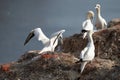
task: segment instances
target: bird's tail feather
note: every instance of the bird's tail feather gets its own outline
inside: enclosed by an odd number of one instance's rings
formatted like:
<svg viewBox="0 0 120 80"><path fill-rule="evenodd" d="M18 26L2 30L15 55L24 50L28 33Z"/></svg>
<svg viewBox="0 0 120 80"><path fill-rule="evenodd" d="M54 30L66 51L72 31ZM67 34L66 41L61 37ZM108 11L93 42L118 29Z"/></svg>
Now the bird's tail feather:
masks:
<svg viewBox="0 0 120 80"><path fill-rule="evenodd" d="M82 73L84 69L86 64L88 63L85 61L86 62L82 62L81 65L81 73Z"/></svg>

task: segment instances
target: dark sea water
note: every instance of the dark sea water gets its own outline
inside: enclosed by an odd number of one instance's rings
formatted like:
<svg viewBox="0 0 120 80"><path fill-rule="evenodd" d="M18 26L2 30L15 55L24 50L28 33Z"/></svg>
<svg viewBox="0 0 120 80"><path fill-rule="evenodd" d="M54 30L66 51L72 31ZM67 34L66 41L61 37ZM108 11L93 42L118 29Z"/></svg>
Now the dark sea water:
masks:
<svg viewBox="0 0 120 80"><path fill-rule="evenodd" d="M74 34L75 33L80 33L81 27L82 22L85 20L86 12L89 10L93 10L95 13L95 8L94 8L96 3L101 3L102 15L106 20L107 22L114 18L120 18L120 0L0 0L0 63L5 63L17 60L24 52L31 50L38 50L42 49L42 44L35 39L37 38L33 38L26 46L23 45L26 38L29 32L33 29L39 26L48 37L53 33L59 30L64 29L67 31L63 34L65 38L66 37L67 37Z"/></svg>

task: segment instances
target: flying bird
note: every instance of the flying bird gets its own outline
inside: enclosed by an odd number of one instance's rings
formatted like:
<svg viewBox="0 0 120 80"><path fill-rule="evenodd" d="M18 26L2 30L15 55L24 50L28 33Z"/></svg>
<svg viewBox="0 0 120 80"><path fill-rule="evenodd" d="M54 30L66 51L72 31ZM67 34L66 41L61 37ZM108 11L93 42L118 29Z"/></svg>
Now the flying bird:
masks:
<svg viewBox="0 0 120 80"><path fill-rule="evenodd" d="M93 30L94 28L92 21L93 21L94 16L94 12L92 11L88 11L87 14L86 18L88 18L83 22L82 27L82 32L83 32L85 33L83 35L84 38L86 36L87 32L85 32L83 31L85 30Z"/></svg>
<svg viewBox="0 0 120 80"><path fill-rule="evenodd" d="M41 29L42 28L37 28L33 30L32 30L27 37L24 44L25 46L30 40L30 39L34 37L34 36L39 40L37 41L41 41L43 43L44 47L40 52L39 54L41 54L45 52L50 51L54 52L55 49L58 44L59 43L63 44L63 35L62 35L65 31L66 30L61 30L52 34L50 39L45 35Z"/></svg>
<svg viewBox="0 0 120 80"><path fill-rule="evenodd" d="M80 56L81 68L80 67L81 73L82 73L85 67L85 66L88 62L93 60L95 55L95 50L94 52L95 48L93 38L92 39L93 30L84 30L84 32L87 32L88 42L86 47L81 51Z"/></svg>
<svg viewBox="0 0 120 80"><path fill-rule="evenodd" d="M95 8L97 13L95 25L97 30L102 29L108 28L107 27L107 23L105 19L101 16L101 8L100 4L96 4Z"/></svg>

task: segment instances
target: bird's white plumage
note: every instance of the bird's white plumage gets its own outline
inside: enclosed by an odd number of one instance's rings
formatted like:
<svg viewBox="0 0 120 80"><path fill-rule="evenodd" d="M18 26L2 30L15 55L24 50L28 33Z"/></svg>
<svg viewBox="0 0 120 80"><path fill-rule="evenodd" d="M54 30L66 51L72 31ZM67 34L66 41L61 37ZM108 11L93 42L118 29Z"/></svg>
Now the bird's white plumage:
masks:
<svg viewBox="0 0 120 80"><path fill-rule="evenodd" d="M63 39L63 35L62 35L65 31L66 30L61 30L57 32L56 32L51 35L50 44L52 48L51 50L54 51L56 46L57 46L59 39L63 40L61 39Z"/></svg>
<svg viewBox="0 0 120 80"><path fill-rule="evenodd" d="M33 30L32 31L38 40L41 41L43 43L44 47L39 54L42 54L43 52L50 51L54 52L55 48L58 45L58 40L60 37L64 37L62 36L62 33L64 33L65 32L65 30L61 30L55 33L52 34L50 40L47 36L46 37L42 30L41 30L41 28L37 28ZM29 38L29 37L28 37ZM27 40L27 39L26 39ZM29 40L29 39L28 40Z"/></svg>
<svg viewBox="0 0 120 80"><path fill-rule="evenodd" d="M85 61L81 63L81 73L82 73L84 69L86 64L87 64L87 61Z"/></svg>
<svg viewBox="0 0 120 80"><path fill-rule="evenodd" d="M92 20L94 17L94 12L92 11L88 11L87 14L87 19L83 22L82 26L82 30L87 30L88 31L89 30L93 30L94 28L92 21ZM85 32L83 35L83 37L84 39L87 34L87 32Z"/></svg>
<svg viewBox="0 0 120 80"><path fill-rule="evenodd" d="M81 51L80 58L81 59L83 59L86 51L87 51L88 47L86 47Z"/></svg>
<svg viewBox="0 0 120 80"><path fill-rule="evenodd" d="M49 45L49 38L45 35L41 29L42 28L37 28L33 30L34 33L37 39L43 43L43 45Z"/></svg>
<svg viewBox="0 0 120 80"><path fill-rule="evenodd" d="M93 28L94 28L92 23L90 19L88 19L84 21L82 26L84 27L81 27L85 30L93 30Z"/></svg>
<svg viewBox="0 0 120 80"><path fill-rule="evenodd" d="M101 16L101 8L100 4L96 4L95 8L97 13L95 25L97 29L102 29L107 28L107 23L105 19Z"/></svg>
<svg viewBox="0 0 120 80"><path fill-rule="evenodd" d="M46 46L42 49L40 53L42 53L48 51L52 51L53 52L54 51L56 46L57 46L59 37L63 37L62 34L64 31L65 33L65 30L61 30L57 32L52 34L51 37L49 41L50 44ZM57 39L57 37L58 37L58 38Z"/></svg>
<svg viewBox="0 0 120 80"><path fill-rule="evenodd" d="M88 61L90 61L94 59L95 54L94 50L95 50L93 39L92 37L93 31L92 30L87 32L88 39L88 43L86 47L81 51L80 55L80 59L82 59L83 63L82 61L81 68L81 74L82 72L84 69L84 68Z"/></svg>
<svg viewBox="0 0 120 80"><path fill-rule="evenodd" d="M61 34L65 32L65 30L61 30L57 32L56 32L51 35L51 38L59 34L60 32Z"/></svg>

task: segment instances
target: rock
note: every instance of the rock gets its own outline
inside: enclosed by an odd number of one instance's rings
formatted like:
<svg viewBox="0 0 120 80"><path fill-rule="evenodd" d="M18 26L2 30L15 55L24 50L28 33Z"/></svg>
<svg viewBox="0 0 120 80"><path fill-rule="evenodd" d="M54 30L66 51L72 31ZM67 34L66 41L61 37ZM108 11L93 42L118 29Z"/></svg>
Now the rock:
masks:
<svg viewBox="0 0 120 80"><path fill-rule="evenodd" d="M108 24L108 28L111 27L118 25L120 25L120 18L114 18L116 19L112 19Z"/></svg>
<svg viewBox="0 0 120 80"><path fill-rule="evenodd" d="M41 51L37 50L34 50L26 52L20 57L17 61L0 65L0 80L102 80L100 79L107 80L120 80L120 24L114 24L114 26L111 26L111 27L94 33L93 36L95 46L95 50L96 56L94 60L90 63L87 64L82 74L80 74L80 67L81 63L75 63L79 60L79 56L81 51L86 45L88 41L87 38L83 39L82 38L82 34L76 34L67 38L64 39L64 43L61 48L63 52L46 52L45 54L41 55L37 54ZM113 22L118 22L114 20L113 20Z"/></svg>
<svg viewBox="0 0 120 80"><path fill-rule="evenodd" d="M119 59L120 55L119 57L120 53L120 25L116 25L116 26L102 30L99 31L94 33L93 36L95 48L96 57L104 58L105 59L109 58L113 59L113 55L118 57ZM83 39L82 40L82 35L80 34L76 34L68 38L64 39L64 45L63 43L62 48L63 52L67 52L66 53L68 52L72 54L75 54L76 58L77 56L78 58L81 51L86 45L88 41L87 38Z"/></svg>
<svg viewBox="0 0 120 80"><path fill-rule="evenodd" d="M80 64L76 64L75 62L79 60L69 53L65 54L65 53L56 54L58 53L47 53L43 55L42 54L40 59L39 57L36 61L31 61L30 63L26 64L28 60L27 59L26 61L27 57L26 58L22 56L20 59L22 59L23 57L24 60L20 62L15 62L10 65L9 70L8 72L4 71L0 71L0 80L5 80L3 79L10 80L87 80L98 80L105 79L103 80L115 79L119 80L120 74L119 76L120 70L120 65L115 63L115 61L107 59L104 59L96 58L91 62L93 63L88 63L85 68L82 75L79 72ZM31 53L25 53L26 54L25 56L29 55L30 57ZM36 53L32 53L35 54L36 56Z"/></svg>
<svg viewBox="0 0 120 80"><path fill-rule="evenodd" d="M61 54L55 53L51 53L47 52L46 54L40 55L38 56L42 56L41 57L34 61L32 61L28 63L27 63L28 61L28 57L32 56L30 55L32 54L36 55L36 51L32 51L33 53L25 53L25 55L24 55L15 63L10 66L10 68L9 72L2 71L0 74L0 80L4 79L11 80L19 80L17 79L24 80L73 80L77 77L79 76L79 75L77 71L77 69L79 69L78 67L76 70L76 66L75 62L79 60L72 55L68 53L69 54L59 53ZM34 56L34 57L30 59L29 57L29 61L30 60L31 60L35 57L37 56Z"/></svg>

